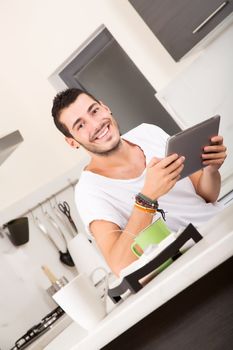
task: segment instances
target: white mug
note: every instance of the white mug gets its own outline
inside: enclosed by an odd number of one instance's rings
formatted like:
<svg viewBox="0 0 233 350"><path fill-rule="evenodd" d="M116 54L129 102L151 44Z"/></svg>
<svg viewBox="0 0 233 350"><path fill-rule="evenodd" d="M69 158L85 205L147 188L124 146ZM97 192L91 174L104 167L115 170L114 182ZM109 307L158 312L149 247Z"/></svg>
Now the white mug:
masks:
<svg viewBox="0 0 233 350"><path fill-rule="evenodd" d="M85 274L81 273L58 291L53 296L54 299L59 306L76 322L83 328L88 330L93 328L102 319L106 316L106 301L108 286L108 273L105 269L101 268L96 268L89 277ZM101 299L100 293L94 285L93 281L93 277L96 272L101 270L104 272L105 276L104 280L105 284L105 289L104 298Z"/></svg>

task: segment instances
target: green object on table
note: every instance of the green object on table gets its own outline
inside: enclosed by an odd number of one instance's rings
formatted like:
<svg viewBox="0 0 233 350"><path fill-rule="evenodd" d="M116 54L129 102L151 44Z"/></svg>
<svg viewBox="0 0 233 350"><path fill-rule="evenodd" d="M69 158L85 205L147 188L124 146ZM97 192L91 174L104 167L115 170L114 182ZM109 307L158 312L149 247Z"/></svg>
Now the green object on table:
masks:
<svg viewBox="0 0 233 350"><path fill-rule="evenodd" d="M136 256L140 257L142 254L138 249L137 247L141 248L142 252L143 251L151 244L157 244L163 240L165 238L171 233L164 221L160 218L159 219L155 221L155 222L148 226L143 230L135 237L134 241L131 246L132 251Z"/></svg>

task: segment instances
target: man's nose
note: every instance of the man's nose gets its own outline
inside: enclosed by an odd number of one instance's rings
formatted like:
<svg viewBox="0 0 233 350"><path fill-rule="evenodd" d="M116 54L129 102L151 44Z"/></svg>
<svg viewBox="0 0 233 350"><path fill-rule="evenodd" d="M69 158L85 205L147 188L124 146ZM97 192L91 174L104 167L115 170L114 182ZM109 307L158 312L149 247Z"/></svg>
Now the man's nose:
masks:
<svg viewBox="0 0 233 350"><path fill-rule="evenodd" d="M101 118L96 117L94 118L90 118L88 122L89 127L92 129L98 128L101 123Z"/></svg>
<svg viewBox="0 0 233 350"><path fill-rule="evenodd" d="M90 134L90 135L94 135L96 131L97 133L101 127L102 123L101 122L101 118L97 118L99 117L95 118L90 118L90 120L88 122L88 130Z"/></svg>

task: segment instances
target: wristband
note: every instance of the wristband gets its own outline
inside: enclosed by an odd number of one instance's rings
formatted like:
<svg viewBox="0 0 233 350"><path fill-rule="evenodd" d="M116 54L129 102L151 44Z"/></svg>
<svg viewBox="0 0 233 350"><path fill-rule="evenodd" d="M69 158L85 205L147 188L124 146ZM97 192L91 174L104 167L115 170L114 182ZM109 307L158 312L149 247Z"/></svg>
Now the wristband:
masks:
<svg viewBox="0 0 233 350"><path fill-rule="evenodd" d="M151 214L153 215L156 214L156 209L154 209L142 206L137 203L135 203L135 207L140 210Z"/></svg>
<svg viewBox="0 0 233 350"><path fill-rule="evenodd" d="M156 200L152 200L148 197L140 193L138 193L135 197L135 201L140 205L144 206L148 208L151 208L156 210L157 209L159 205L158 206L158 201Z"/></svg>

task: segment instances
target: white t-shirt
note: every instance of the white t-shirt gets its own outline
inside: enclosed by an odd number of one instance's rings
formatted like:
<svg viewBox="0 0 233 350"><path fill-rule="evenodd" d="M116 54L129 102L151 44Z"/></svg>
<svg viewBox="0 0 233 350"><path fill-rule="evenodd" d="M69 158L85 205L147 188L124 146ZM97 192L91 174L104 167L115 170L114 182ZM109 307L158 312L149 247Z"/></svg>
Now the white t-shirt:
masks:
<svg viewBox="0 0 233 350"><path fill-rule="evenodd" d="M122 229L126 226L132 211L135 201L135 195L143 188L146 169L138 178L124 180L118 179L113 179L87 171L83 171L75 190L75 201L80 215L89 234L89 224L95 220L106 220L115 223ZM166 223L171 230L175 232L179 229L186 226L190 222L197 227L211 218L221 210L222 206L218 203L206 203L204 199L196 194L194 187L189 177L178 181L174 187L166 194L158 199L159 207L163 209L166 213ZM163 158L165 154L165 146L168 135L160 128L154 125L143 123L122 136L122 138L140 146L146 158L147 165L153 157ZM153 219L156 220L160 215L158 212Z"/></svg>

